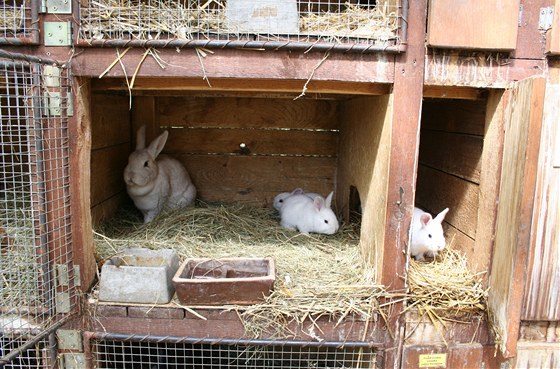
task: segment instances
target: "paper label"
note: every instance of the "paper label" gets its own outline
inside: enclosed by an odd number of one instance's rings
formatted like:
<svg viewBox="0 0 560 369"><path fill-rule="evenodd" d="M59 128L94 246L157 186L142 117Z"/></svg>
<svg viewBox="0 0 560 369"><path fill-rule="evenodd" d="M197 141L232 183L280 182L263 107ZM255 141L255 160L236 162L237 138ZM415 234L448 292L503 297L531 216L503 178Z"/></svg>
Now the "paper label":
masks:
<svg viewBox="0 0 560 369"><path fill-rule="evenodd" d="M447 354L445 353L440 353L436 354L423 354L419 355L419 368L446 368L446 364Z"/></svg>

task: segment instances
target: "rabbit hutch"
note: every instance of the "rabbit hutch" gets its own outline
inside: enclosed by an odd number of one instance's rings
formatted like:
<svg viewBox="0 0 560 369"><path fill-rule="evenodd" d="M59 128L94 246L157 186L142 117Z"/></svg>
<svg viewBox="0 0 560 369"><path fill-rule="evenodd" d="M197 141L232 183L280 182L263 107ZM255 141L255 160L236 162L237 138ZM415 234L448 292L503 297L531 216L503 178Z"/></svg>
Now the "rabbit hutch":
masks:
<svg viewBox="0 0 560 369"><path fill-rule="evenodd" d="M398 368L560 367L558 346L559 204L558 200L560 64L560 0L513 1L506 5L474 0L459 3L448 0L295 1L245 0L174 1L146 0L61 1L11 0L0 6L1 207L0 212L0 362L8 367L121 368L233 367L276 368ZM139 129L144 129L147 144L167 130L168 136L161 152L176 159L186 168L198 193L194 206L163 212L146 225L127 192L123 172L137 146ZM341 224L337 234L304 234L282 228L273 201L276 195L299 188L325 197L333 191L332 209ZM434 215L449 207L443 226L447 247L435 257L419 262L409 255L414 206Z"/></svg>

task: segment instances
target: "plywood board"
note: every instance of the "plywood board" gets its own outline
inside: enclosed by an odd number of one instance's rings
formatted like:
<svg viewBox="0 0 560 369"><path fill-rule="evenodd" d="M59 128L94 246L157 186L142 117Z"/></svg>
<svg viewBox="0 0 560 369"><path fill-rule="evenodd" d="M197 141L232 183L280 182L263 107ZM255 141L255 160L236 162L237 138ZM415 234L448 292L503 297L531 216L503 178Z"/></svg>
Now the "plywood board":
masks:
<svg viewBox="0 0 560 369"><path fill-rule="evenodd" d="M204 97L188 97L159 97L157 103L157 122L161 126L214 127L263 128L337 129L336 101L328 100L301 100L281 99L243 98L222 97L218 98Z"/></svg>
<svg viewBox="0 0 560 369"><path fill-rule="evenodd" d="M491 318L502 339L500 346L505 357L515 356L523 299L523 291L525 284L528 251L530 240L530 229L535 189L538 153L541 132L545 79L529 79L517 83L507 94L509 104L506 111L504 127L504 147L500 186L500 191L495 236L495 245L489 282L488 306Z"/></svg>
<svg viewBox="0 0 560 369"><path fill-rule="evenodd" d="M496 50L514 50L516 46L520 5L520 0L506 1L465 0L461 1L451 0L430 0L429 5L427 42L429 46L435 47Z"/></svg>

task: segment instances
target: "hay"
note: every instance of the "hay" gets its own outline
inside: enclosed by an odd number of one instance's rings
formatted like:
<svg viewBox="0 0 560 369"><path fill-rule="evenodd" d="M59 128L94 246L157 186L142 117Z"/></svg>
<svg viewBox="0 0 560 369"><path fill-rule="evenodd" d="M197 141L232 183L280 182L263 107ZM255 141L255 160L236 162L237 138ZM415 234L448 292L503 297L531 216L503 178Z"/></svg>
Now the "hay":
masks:
<svg viewBox="0 0 560 369"><path fill-rule="evenodd" d="M482 273L474 274L468 269L466 257L454 249L448 248L441 253L431 262L421 262L411 259L409 273L409 298L407 309L416 307L420 314L427 314L431 319L444 320L470 314L481 314L485 312L487 295L487 291L483 286Z"/></svg>
<svg viewBox="0 0 560 369"><path fill-rule="evenodd" d="M387 319L394 303L407 300L406 311L414 309L434 320L452 319L459 314L479 314L485 310L486 292L483 288L480 276L469 272L465 257L453 250L448 250L432 262L410 261L409 277L410 289L408 294L389 291L374 282L374 271L363 262L359 249L359 236L355 225L343 224L337 234L331 236L323 235L306 236L280 227L278 217L274 210L244 205L213 205L197 202L197 206L161 215L147 225L142 224L140 215L136 210L122 211L116 218L97 227L95 234L97 257L100 264L127 247L146 247L152 249L171 248L177 251L181 258L274 257L277 270L276 290L259 305L222 307L237 310L249 337L287 338L295 336L292 327L305 321L313 323L320 318L327 318L336 325L349 316L365 321ZM320 340L319 327L314 331L302 332Z"/></svg>
<svg viewBox="0 0 560 369"><path fill-rule="evenodd" d="M82 22L80 31L85 39L90 35L95 39L111 38L128 35L135 39L143 40L158 39L164 35L167 39L170 35L181 40L187 40L192 39L192 33L217 31L224 20L223 12L209 7L201 7L197 9L188 9L182 1L165 0L159 1L153 0L148 3L134 0L99 0L91 2L91 7L82 9ZM219 2L212 1L219 5Z"/></svg>
<svg viewBox="0 0 560 369"><path fill-rule="evenodd" d="M40 290L41 265L39 261L39 257L36 252L33 211L30 200L13 197L7 191L0 200L0 243L1 247L0 264L0 300L3 306L9 309L15 309L26 306L42 305Z"/></svg>
<svg viewBox="0 0 560 369"><path fill-rule="evenodd" d="M333 42L342 37L355 38L363 38L374 39L376 44L386 44L388 41L397 39L398 29L398 15L394 12L388 12L386 6L368 8L357 5L345 3L346 9L340 13L330 12L326 12L319 14L310 13L305 15L300 18L300 31L306 33L329 38Z"/></svg>
<svg viewBox="0 0 560 369"><path fill-rule="evenodd" d="M338 233L334 235L303 235L280 227L278 217L273 209L241 205L210 205L198 202L197 206L161 215L147 225L141 224L139 215L135 212L124 212L116 219L100 226L95 233L97 256L100 263L126 247L173 248L183 258L258 257L271 257L275 259L277 280L274 293L261 304L245 307L231 307L239 312L248 334L255 337L262 336L265 331L278 338L291 336L287 322L301 322L308 318L315 319L324 315L336 320L349 315L357 315L362 319L369 319L383 313L377 302L379 296L387 296L383 288L373 283L373 271L363 263L359 250L359 237L353 225L342 225Z"/></svg>
<svg viewBox="0 0 560 369"><path fill-rule="evenodd" d="M210 0L195 8L186 7L185 2L172 0L153 0L146 2L135 0L91 0L90 6L81 8L82 20L80 31L82 39L131 38L141 40L176 38L180 40L191 40L195 34L215 34L226 33L240 36L238 30L228 28L224 1ZM376 44L387 45L389 41L396 41L398 32L398 13L387 11L387 6L366 7L345 3L340 5L340 12L304 12L300 13L299 32L303 36L325 38L330 42L340 42L340 38L359 38L374 39Z"/></svg>
<svg viewBox="0 0 560 369"><path fill-rule="evenodd" d="M2 16L0 16L0 30L5 31L16 31L20 30L24 27L25 21L25 15L24 4L20 7L2 6Z"/></svg>

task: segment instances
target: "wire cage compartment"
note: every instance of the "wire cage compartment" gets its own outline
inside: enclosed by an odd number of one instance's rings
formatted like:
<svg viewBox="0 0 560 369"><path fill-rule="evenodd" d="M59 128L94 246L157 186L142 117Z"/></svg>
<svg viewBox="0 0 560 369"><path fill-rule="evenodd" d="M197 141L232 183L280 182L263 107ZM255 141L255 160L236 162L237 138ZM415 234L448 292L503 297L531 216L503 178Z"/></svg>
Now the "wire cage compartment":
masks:
<svg viewBox="0 0 560 369"><path fill-rule="evenodd" d="M0 337L0 343L1 347L0 352L3 356L4 351L20 350L19 355L7 362L0 361L0 365L5 369L23 369L34 368L38 369L45 368L52 368L56 359L56 347L54 339L51 335L32 341L28 335L19 335L11 336L4 335ZM23 350L20 348L27 343Z"/></svg>
<svg viewBox="0 0 560 369"><path fill-rule="evenodd" d="M91 350L92 366L99 369L108 368L201 368L265 368L269 369L310 368L377 368L377 351L365 342L356 343L324 342L280 341L207 339L183 337L166 337L114 334L110 333L86 332L87 347Z"/></svg>
<svg viewBox="0 0 560 369"><path fill-rule="evenodd" d="M37 44L39 40L38 5L38 0L3 0L0 4L0 45L14 45Z"/></svg>
<svg viewBox="0 0 560 369"><path fill-rule="evenodd" d="M407 0L310 0L304 1L286 0L138 0L89 0L82 3L80 11L80 26L77 43L82 46L102 46L219 47L281 49L339 49L345 51L400 51L401 44L405 38L406 25L402 2Z"/></svg>
<svg viewBox="0 0 560 369"><path fill-rule="evenodd" d="M67 128L67 114L70 90L70 82L68 70L36 62L0 59L0 271L0 361L9 362L25 352L25 344L46 336L63 323L76 303L75 287L78 281L72 260L71 218L69 195L69 144Z"/></svg>

